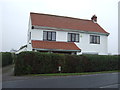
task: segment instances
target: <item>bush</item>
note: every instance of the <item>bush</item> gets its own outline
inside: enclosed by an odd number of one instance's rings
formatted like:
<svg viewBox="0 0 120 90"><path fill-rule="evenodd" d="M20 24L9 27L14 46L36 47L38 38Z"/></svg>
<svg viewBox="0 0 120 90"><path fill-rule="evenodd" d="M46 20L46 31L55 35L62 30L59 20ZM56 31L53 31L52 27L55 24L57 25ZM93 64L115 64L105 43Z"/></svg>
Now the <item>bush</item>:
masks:
<svg viewBox="0 0 120 90"><path fill-rule="evenodd" d="M103 71L114 70L118 70L118 56L113 56L91 55L68 55L60 54L48 53L32 52L22 52L16 56L15 61L15 75L19 75L32 74L37 74L54 73L58 73L58 66L61 66L62 73L73 73L88 72Z"/></svg>
<svg viewBox="0 0 120 90"><path fill-rule="evenodd" d="M12 54L9 52L2 52L2 67L5 66L12 64L13 62Z"/></svg>

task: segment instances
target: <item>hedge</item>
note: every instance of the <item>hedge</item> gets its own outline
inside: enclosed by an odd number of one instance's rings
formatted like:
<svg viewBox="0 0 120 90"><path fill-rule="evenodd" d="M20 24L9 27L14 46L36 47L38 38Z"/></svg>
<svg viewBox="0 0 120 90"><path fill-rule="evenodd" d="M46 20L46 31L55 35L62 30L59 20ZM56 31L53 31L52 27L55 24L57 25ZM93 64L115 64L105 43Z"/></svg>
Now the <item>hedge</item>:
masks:
<svg viewBox="0 0 120 90"><path fill-rule="evenodd" d="M1 52L2 54L2 67L9 65L13 63L13 58L11 53L9 52Z"/></svg>
<svg viewBox="0 0 120 90"><path fill-rule="evenodd" d="M114 70L118 70L118 56L114 56L100 55L68 55L60 54L48 53L32 52L23 52L19 54L18 54L15 59L15 65L14 74L17 75L33 74L37 74L54 73L59 73L58 68L58 66L60 66L62 67L61 71L62 69L61 73L73 73L88 72L105 71Z"/></svg>
<svg viewBox="0 0 120 90"><path fill-rule="evenodd" d="M87 58L89 62L89 66L90 66L88 70L87 71L87 72L91 71L89 72L98 71L107 71L114 70L118 70L118 56L110 55L86 55L86 59Z"/></svg>

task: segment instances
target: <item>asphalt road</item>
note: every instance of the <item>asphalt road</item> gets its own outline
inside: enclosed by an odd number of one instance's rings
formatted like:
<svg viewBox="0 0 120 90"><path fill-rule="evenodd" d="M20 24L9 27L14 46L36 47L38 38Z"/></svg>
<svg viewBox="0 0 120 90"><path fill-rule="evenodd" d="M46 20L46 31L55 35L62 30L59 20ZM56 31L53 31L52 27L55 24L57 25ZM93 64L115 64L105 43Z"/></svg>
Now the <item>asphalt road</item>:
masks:
<svg viewBox="0 0 120 90"><path fill-rule="evenodd" d="M103 73L105 74L100 74L88 75L72 76L64 76L50 77L46 77L40 78L42 77L32 78L20 80L8 81L3 81L2 86L4 88L118 88L119 85L120 87L120 84L118 84L118 73Z"/></svg>

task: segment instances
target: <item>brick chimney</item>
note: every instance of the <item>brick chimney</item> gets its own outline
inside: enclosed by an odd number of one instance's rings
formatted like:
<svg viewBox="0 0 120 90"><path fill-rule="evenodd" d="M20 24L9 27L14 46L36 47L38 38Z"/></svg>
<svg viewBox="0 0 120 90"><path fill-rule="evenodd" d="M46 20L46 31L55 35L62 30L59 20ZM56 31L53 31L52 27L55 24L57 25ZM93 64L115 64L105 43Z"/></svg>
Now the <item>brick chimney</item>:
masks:
<svg viewBox="0 0 120 90"><path fill-rule="evenodd" d="M97 23L97 16L95 15L94 14L91 18L91 20L95 23Z"/></svg>

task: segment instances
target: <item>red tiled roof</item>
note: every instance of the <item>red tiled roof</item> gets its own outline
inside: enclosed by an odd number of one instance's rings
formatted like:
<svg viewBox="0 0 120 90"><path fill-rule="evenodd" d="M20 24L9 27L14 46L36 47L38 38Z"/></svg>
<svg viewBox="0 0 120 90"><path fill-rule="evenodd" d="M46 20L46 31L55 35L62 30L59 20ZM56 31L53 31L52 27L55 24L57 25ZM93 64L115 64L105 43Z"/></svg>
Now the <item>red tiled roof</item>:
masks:
<svg viewBox="0 0 120 90"><path fill-rule="evenodd" d="M56 50L54 49L61 50L79 50L80 52L80 48L77 47L74 42L63 42L49 41L44 41L32 40L32 46L33 48L44 49L52 49Z"/></svg>
<svg viewBox="0 0 120 90"><path fill-rule="evenodd" d="M67 29L80 30L85 31L96 32L105 33L109 33L105 31L101 26L96 23L95 23L91 20L87 20L75 18L62 16L51 15L47 14L35 13L30 13L32 24L33 25L39 26L50 27L60 28Z"/></svg>

